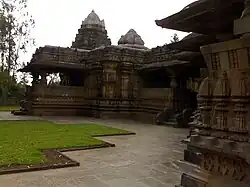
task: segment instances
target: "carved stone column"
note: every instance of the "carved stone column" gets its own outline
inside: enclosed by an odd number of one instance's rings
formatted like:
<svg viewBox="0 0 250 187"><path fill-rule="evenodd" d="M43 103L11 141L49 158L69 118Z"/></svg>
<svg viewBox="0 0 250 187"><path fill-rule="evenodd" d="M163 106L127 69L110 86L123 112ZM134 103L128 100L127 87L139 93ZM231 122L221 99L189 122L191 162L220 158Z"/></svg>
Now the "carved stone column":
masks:
<svg viewBox="0 0 250 187"><path fill-rule="evenodd" d="M41 79L40 84L44 86L48 85L47 84L47 78L46 80L47 73L46 72L42 72L40 73Z"/></svg>
<svg viewBox="0 0 250 187"><path fill-rule="evenodd" d="M38 83L39 75L40 74L36 72L32 72L32 78L33 76L32 85L33 86Z"/></svg>

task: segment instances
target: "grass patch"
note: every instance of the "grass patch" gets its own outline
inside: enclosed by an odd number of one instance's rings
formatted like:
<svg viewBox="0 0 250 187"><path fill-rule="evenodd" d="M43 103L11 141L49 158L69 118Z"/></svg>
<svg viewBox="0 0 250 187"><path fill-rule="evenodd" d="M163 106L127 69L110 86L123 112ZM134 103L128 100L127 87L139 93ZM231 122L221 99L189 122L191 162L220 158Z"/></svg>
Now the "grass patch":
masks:
<svg viewBox="0 0 250 187"><path fill-rule="evenodd" d="M105 142L92 137L93 136L107 135L122 134L129 134L130 132L123 130L118 129L94 124L57 124L47 121L0 121L0 165L19 164L32 164L45 163L46 159L42 154L41 150L45 149L60 148L67 148L88 146L97 145L101 145Z"/></svg>
<svg viewBox="0 0 250 187"><path fill-rule="evenodd" d="M2 111L3 112L8 111L19 110L20 108L20 106L0 106L0 113Z"/></svg>

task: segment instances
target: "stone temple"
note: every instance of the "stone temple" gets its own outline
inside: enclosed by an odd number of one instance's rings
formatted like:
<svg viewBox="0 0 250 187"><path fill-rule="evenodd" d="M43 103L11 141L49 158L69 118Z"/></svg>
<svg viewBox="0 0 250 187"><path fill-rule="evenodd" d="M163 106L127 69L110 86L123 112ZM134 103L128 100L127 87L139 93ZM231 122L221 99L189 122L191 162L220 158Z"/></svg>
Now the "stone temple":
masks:
<svg viewBox="0 0 250 187"><path fill-rule="evenodd" d="M178 126L183 126L187 123L192 111L196 109L197 101L196 96L201 78L206 71L206 65L199 50L188 51L172 48L167 45L150 49L144 46L144 42L140 35L132 28L120 38L117 45L112 45L107 33L104 20L101 20L93 10L83 21L73 42L71 47L44 46L37 49L30 62L27 66L19 71L30 72L33 77L32 85L27 91L26 100L21 103L23 110L12 112L15 114L42 115L69 115L73 116L77 115L84 116L118 118L128 118L153 123ZM52 73L60 73L60 84L56 85L48 85L46 77ZM193 40L198 37L204 38L204 42L208 41L206 37L195 34L192 34L182 40L182 42Z"/></svg>
<svg viewBox="0 0 250 187"><path fill-rule="evenodd" d="M185 141L187 147L184 153L184 160L176 163L183 168L180 187L250 187L250 181L250 42L250 0L199 0L183 8L180 12L160 20L156 20L156 24L163 28L173 29L192 33L180 41L151 49L146 48L141 37L132 29L122 36L117 45L112 45L107 35L103 21L93 12L85 19L71 47L67 48L48 46L38 48L31 61L22 71L31 72L33 76L33 83L27 93L27 98L22 104L22 110L13 114L45 115L85 115L97 117L127 118L164 125L172 125L180 127L190 125L193 130ZM46 76L50 73L60 73L61 79L60 85L47 85Z"/></svg>

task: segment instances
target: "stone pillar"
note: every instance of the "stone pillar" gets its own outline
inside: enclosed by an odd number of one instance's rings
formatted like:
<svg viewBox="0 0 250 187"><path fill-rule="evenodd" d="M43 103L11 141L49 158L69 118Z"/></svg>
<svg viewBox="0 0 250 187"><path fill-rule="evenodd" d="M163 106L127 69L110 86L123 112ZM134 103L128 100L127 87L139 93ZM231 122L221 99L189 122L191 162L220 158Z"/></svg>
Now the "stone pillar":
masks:
<svg viewBox="0 0 250 187"><path fill-rule="evenodd" d="M171 78L170 85L170 86L172 89L173 95L172 93L172 98L170 98L170 102L172 103L172 107L175 111L178 107L178 104L176 96L176 89L178 85L177 81L175 76L171 76L173 77L169 77Z"/></svg>
<svg viewBox="0 0 250 187"><path fill-rule="evenodd" d="M44 86L48 85L47 84L47 78L46 80L47 73L46 72L42 72L40 73L41 79L40 84Z"/></svg>
<svg viewBox="0 0 250 187"><path fill-rule="evenodd" d="M32 85L33 86L38 83L39 75L40 74L36 72L32 72L32 78L33 76Z"/></svg>

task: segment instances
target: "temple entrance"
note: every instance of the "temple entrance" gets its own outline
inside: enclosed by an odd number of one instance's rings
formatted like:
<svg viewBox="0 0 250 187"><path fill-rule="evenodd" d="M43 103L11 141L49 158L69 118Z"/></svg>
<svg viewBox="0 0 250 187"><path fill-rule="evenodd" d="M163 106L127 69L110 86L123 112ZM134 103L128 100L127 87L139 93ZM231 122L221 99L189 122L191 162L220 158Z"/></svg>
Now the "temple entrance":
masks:
<svg viewBox="0 0 250 187"><path fill-rule="evenodd" d="M144 83L143 82L143 87L146 88L169 88L171 80L167 73L164 69L158 69L156 70L155 70L143 73L141 75L142 78Z"/></svg>

